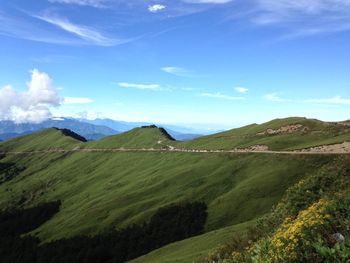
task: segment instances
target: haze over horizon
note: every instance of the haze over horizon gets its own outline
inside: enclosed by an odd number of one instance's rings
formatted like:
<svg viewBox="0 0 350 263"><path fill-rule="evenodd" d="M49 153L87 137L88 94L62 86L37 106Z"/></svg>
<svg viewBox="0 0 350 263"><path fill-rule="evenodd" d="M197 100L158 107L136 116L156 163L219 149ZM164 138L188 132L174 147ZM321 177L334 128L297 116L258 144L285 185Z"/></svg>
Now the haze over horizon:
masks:
<svg viewBox="0 0 350 263"><path fill-rule="evenodd" d="M330 121L349 120L350 98L350 34L350 2L346 0L303 0L291 2L286 0L174 0L145 1L137 0L122 1L104 0L5 0L0 3L0 55L2 62L0 66L0 120L12 120L18 122L39 122L52 117L101 118L223 129L267 121L276 118L300 116Z"/></svg>

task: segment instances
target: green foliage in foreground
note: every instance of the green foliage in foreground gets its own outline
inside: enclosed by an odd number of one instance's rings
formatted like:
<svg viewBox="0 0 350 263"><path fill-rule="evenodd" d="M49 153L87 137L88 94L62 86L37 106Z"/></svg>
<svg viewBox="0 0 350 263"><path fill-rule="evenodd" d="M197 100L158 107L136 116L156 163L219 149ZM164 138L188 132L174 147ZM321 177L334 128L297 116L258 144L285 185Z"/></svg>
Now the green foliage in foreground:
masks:
<svg viewBox="0 0 350 263"><path fill-rule="evenodd" d="M350 157L342 157L331 167L326 167L317 173L302 180L288 190L283 198L271 213L259 222L256 228L260 235L249 236L238 245L237 243L225 246L211 254L208 258L197 262L230 262L234 263L259 262L348 262L350 258L350 174Z"/></svg>

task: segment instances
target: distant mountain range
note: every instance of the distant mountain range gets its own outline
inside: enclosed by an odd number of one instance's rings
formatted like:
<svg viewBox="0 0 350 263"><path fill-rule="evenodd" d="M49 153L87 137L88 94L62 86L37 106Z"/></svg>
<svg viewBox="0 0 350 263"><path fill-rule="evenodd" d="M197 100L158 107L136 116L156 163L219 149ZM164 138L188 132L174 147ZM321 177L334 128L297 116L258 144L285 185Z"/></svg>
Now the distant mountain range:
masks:
<svg viewBox="0 0 350 263"><path fill-rule="evenodd" d="M21 135L29 134L33 132L48 128L55 127L63 129L64 128L69 129L83 136L89 140L93 140L112 135L119 133L113 129L106 126L99 125L95 125L74 119L66 118L61 118L59 119L53 119L45 121L41 123L17 123L10 121L0 121L0 140L5 140L17 137Z"/></svg>
<svg viewBox="0 0 350 263"><path fill-rule="evenodd" d="M117 131L124 132L132 129L135 128L143 126L147 126L155 124L159 127L162 127L166 129L169 133L173 132L179 134L199 135L201 135L199 136L212 134L217 132L219 131L213 131L209 132L205 130L186 127L175 125L164 124L160 123L138 122L132 122L118 121L110 119L97 119L93 120L81 119L77 119L80 120L80 121L96 125L100 125L109 127Z"/></svg>
<svg viewBox="0 0 350 263"><path fill-rule="evenodd" d="M136 122L131 122L117 121L109 119L98 119L92 120L68 118L55 118L39 123L16 123L12 121L0 121L0 141L4 141L10 139L23 135L29 134L44 129L54 127L62 129L69 129L78 134L84 137L88 140L97 140L107 136L113 135L128 131L134 128L151 124L152 123ZM164 127L171 136L178 140L190 140L201 136L205 133L200 133L196 130L184 127L171 125L158 125L159 126Z"/></svg>

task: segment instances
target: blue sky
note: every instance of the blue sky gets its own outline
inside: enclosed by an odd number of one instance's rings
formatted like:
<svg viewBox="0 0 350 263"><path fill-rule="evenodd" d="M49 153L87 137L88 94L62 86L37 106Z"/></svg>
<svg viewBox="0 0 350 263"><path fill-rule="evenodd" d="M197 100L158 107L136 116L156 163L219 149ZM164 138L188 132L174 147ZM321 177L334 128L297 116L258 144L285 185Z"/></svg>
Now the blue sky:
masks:
<svg viewBox="0 0 350 263"><path fill-rule="evenodd" d="M10 119L19 122L37 122L53 116L66 116L96 118L105 117L122 120L177 124L215 129L234 127L250 123L267 121L276 117L302 116L328 120L344 120L350 118L350 0L302 0L298 1L276 0L78 0L3 0L0 4L0 119Z"/></svg>

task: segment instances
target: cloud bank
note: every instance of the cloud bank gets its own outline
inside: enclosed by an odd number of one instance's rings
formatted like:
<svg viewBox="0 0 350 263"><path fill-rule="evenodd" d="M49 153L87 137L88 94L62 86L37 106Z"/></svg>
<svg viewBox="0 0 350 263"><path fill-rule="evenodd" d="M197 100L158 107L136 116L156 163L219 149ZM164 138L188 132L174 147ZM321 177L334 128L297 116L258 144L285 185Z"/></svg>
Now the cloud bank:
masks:
<svg viewBox="0 0 350 263"><path fill-rule="evenodd" d="M55 88L51 79L47 74L35 69L31 71L31 80L27 84L27 90L22 92L16 90L10 85L4 87L0 89L0 120L11 120L17 123L30 122L39 123L51 117L50 108L59 106L61 101L56 88Z"/></svg>

